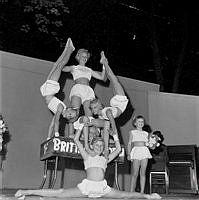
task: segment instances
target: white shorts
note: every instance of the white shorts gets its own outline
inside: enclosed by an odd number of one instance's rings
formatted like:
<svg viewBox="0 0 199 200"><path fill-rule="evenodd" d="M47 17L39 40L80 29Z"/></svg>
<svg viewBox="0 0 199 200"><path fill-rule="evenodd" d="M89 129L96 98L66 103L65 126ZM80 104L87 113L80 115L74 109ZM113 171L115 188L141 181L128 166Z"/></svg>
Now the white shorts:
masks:
<svg viewBox="0 0 199 200"><path fill-rule="evenodd" d="M112 97L110 101L110 105L113 107L116 107L120 109L122 113L123 113L127 106L128 102L127 96L121 95L116 95Z"/></svg>
<svg viewBox="0 0 199 200"><path fill-rule="evenodd" d="M107 185L107 181L106 180L100 181L93 181L86 179L84 179L81 183L76 186L81 190L82 194L86 195L91 198L94 198L101 197L110 192L111 192L111 188Z"/></svg>
<svg viewBox="0 0 199 200"><path fill-rule="evenodd" d="M40 89L42 96L54 95L59 92L60 88L60 86L58 82L51 80L47 80L40 88Z"/></svg>
<svg viewBox="0 0 199 200"><path fill-rule="evenodd" d="M130 154L130 158L131 160L136 159L140 160L148 158L148 159L152 158L152 156L149 150L146 146L135 146L137 147L133 147Z"/></svg>
<svg viewBox="0 0 199 200"><path fill-rule="evenodd" d="M70 93L69 97L70 101L72 96L77 96L81 98L83 104L85 102L83 101L90 100L91 100L95 98L95 94L93 90L90 86L81 84L75 84L72 88L70 92Z"/></svg>
<svg viewBox="0 0 199 200"><path fill-rule="evenodd" d="M64 108L65 111L66 109L66 105L60 100L56 97L53 97L50 102L49 101L48 108L55 114L57 112L57 108L59 104L62 104Z"/></svg>

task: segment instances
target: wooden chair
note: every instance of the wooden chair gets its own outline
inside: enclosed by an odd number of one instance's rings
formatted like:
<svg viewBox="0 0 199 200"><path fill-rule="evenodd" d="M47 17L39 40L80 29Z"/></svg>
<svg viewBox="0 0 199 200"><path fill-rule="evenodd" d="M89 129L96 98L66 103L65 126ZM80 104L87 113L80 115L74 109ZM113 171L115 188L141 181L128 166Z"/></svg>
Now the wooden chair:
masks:
<svg viewBox="0 0 199 200"><path fill-rule="evenodd" d="M183 193L198 193L197 173L196 172L196 154L197 146L195 145L171 145L167 147L168 160L169 178L170 179L169 190L170 192Z"/></svg>

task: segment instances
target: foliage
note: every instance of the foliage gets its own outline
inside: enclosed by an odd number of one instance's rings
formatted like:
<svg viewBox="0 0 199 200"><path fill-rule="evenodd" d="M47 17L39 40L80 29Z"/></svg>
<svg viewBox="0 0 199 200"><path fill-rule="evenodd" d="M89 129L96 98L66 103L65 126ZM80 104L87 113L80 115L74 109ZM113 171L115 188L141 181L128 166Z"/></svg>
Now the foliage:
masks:
<svg viewBox="0 0 199 200"><path fill-rule="evenodd" d="M52 35L57 41L59 41L61 46L63 45L61 39L59 35L59 31L63 26L63 19L67 13L68 15L69 13L69 9L64 3L62 0L57 0L53 1L47 0L30 0L25 3L24 8L24 12L27 16L27 19L21 27L21 31L28 33L37 29L39 32ZM32 21L32 23L29 22Z"/></svg>
<svg viewBox="0 0 199 200"><path fill-rule="evenodd" d="M7 138L7 136L5 136L9 134L8 128L5 122L4 121L2 114L0 114L0 153L2 151L3 147L3 145L7 142L5 138Z"/></svg>

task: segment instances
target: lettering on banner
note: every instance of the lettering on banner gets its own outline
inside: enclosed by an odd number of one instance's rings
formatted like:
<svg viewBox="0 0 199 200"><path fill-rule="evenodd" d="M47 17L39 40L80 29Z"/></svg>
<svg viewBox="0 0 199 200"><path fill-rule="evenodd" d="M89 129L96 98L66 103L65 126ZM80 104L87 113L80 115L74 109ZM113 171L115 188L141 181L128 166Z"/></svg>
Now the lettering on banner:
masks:
<svg viewBox="0 0 199 200"><path fill-rule="evenodd" d="M80 153L75 143L70 141L62 141L58 138L54 138L53 141L54 145L53 146L54 149L52 150L56 151L69 153L78 154Z"/></svg>

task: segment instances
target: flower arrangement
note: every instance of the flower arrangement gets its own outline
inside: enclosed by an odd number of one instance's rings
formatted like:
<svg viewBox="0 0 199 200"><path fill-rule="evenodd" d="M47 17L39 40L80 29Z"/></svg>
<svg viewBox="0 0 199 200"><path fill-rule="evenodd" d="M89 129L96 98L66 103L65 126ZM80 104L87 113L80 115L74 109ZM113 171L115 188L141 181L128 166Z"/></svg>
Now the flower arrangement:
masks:
<svg viewBox="0 0 199 200"><path fill-rule="evenodd" d="M159 147L161 142L161 138L156 135L152 134L149 136L149 139L147 143L146 142L146 146L147 146L151 149L153 150L157 147Z"/></svg>
<svg viewBox="0 0 199 200"><path fill-rule="evenodd" d="M1 113L0 116L0 152L1 152L3 147L2 143L3 143L4 134L8 133L8 128L5 123L3 119L3 117Z"/></svg>

